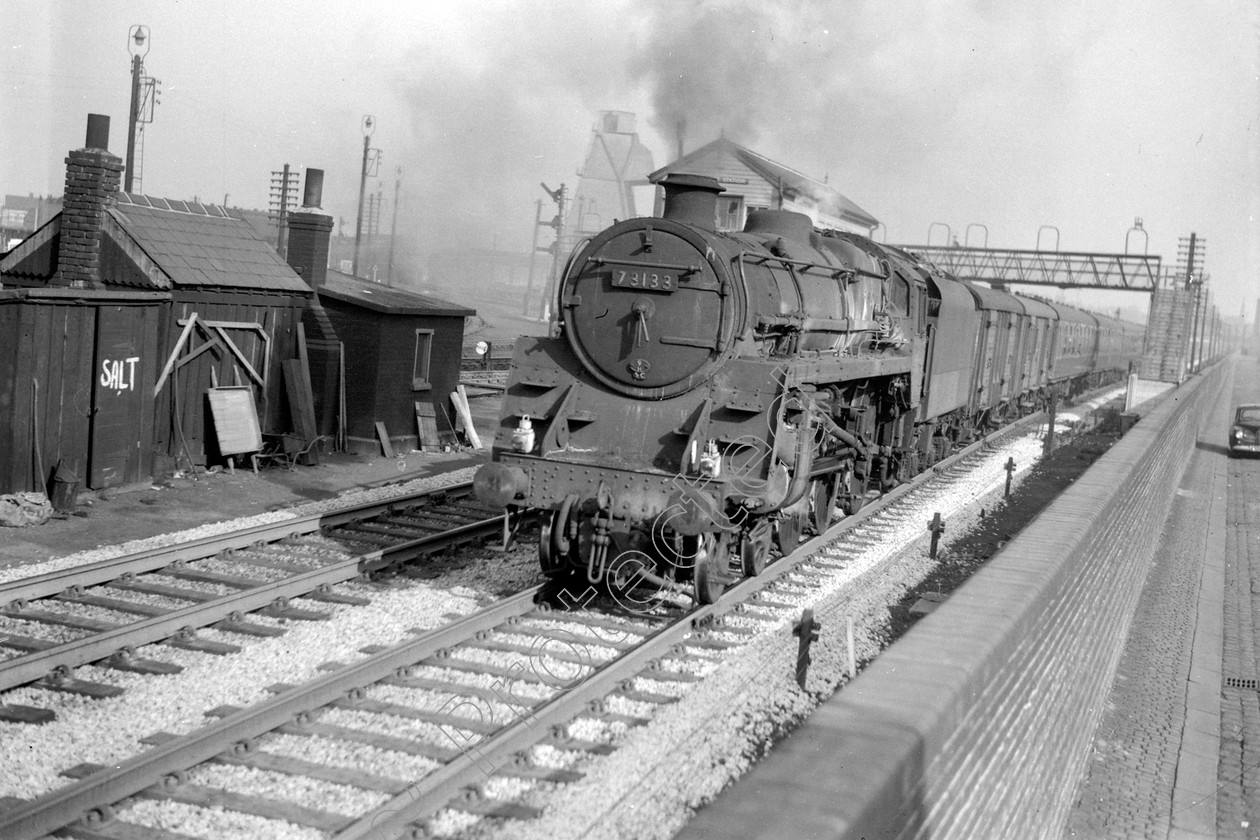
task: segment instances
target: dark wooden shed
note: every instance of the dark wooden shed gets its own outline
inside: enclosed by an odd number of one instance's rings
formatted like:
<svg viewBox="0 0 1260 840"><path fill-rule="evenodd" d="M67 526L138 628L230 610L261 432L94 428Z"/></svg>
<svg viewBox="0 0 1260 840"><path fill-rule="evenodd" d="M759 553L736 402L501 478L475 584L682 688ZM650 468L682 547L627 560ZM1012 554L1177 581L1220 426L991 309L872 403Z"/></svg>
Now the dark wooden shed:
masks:
<svg viewBox="0 0 1260 840"><path fill-rule="evenodd" d="M475 310L435 298L329 271L325 283L318 289L318 298L345 349L346 417L347 444L352 451L378 451L375 423L383 422L394 450L419 449L415 402L431 407L439 433L454 431L450 395L458 387L465 317L475 315Z"/></svg>
<svg viewBox="0 0 1260 840"><path fill-rule="evenodd" d="M290 215L287 260L317 295L303 317L308 350L318 433L328 436L343 432L347 449L368 453L380 452L376 424L382 423L394 451L420 448L416 405L435 419L438 434L452 432L454 427L450 395L458 387L465 319L475 314L475 310L395 286L389 286L328 269L332 218L319 207L323 172L309 169L303 209ZM344 406L344 428L339 428L339 409Z"/></svg>
<svg viewBox="0 0 1260 840"><path fill-rule="evenodd" d="M312 295L310 288L244 221L215 206L119 193L121 161L107 151L108 119L91 116L86 148L69 152L63 210L0 260L0 492L37 488L60 458L80 467L79 477L88 488L101 488L144 479L183 466L207 464L215 459L216 443L208 417L207 391L214 386L242 385L250 389L263 431L289 431L280 362L295 356L298 326Z"/></svg>
<svg viewBox="0 0 1260 840"><path fill-rule="evenodd" d="M153 413L149 386L155 375L159 330L168 307L167 296L161 293L100 290L38 289L0 290L0 492L45 489L60 460L88 487L104 487L143 480L153 473Z"/></svg>
<svg viewBox="0 0 1260 840"><path fill-rule="evenodd" d="M161 365L154 380L155 444L161 469L189 461L202 466L217 459L216 441L207 425L206 393L214 386L243 385L252 389L262 431L280 433L291 430L281 371L282 360L295 358L298 326L312 296L310 288L248 224L220 207L122 194L111 213L124 235L109 240L118 261L104 260L110 277L134 276L142 265L150 276L157 270L170 288L170 310L160 337Z"/></svg>

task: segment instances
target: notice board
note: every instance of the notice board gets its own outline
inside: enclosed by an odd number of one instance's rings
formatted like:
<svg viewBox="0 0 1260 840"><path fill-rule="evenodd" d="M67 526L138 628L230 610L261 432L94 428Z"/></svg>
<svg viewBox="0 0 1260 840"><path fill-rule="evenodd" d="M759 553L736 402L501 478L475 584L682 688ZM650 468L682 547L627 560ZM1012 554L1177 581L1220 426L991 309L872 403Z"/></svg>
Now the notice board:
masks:
<svg viewBox="0 0 1260 840"><path fill-rule="evenodd" d="M228 386L209 389L208 396L220 453L225 456L259 451L262 447L261 434L251 386Z"/></svg>

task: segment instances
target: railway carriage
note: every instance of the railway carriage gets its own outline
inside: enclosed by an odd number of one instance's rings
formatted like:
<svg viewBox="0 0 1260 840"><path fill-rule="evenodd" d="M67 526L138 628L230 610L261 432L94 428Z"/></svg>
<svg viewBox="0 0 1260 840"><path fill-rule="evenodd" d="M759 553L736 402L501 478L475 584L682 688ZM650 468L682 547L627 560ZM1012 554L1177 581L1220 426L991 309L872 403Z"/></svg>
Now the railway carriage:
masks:
<svg viewBox="0 0 1260 840"><path fill-rule="evenodd" d="M982 320L978 340L979 344L973 370L973 412L991 415L1002 415L1009 404L1020 392L1016 370L1022 366L1019 353L1025 320L1024 307L1015 296L999 291L969 284L968 289L974 298Z"/></svg>
<svg viewBox="0 0 1260 840"><path fill-rule="evenodd" d="M1025 311L1025 328L1019 352L1022 361L1018 389L1023 395L1041 395L1050 383L1050 372L1054 331L1057 321L1057 316L1054 310L1045 302L1032 298L1018 297Z"/></svg>
<svg viewBox="0 0 1260 840"><path fill-rule="evenodd" d="M775 545L787 553L806 529L822 532L832 521L932 464L997 421L1031 411L1051 385L1076 382L1116 355L1111 342L1098 349L1098 321L1086 313L963 283L906 253L855 234L815 230L809 217L788 211L754 211L742 232L719 232L714 225L720 184L708 177L676 174L666 178L664 216L621 221L576 248L558 284L558 315L551 337L518 341L490 462L474 477L478 495L488 503L543 511L538 560L546 576L578 575L613 587L690 585L697 601L711 602L739 576L759 574Z"/></svg>
<svg viewBox="0 0 1260 840"><path fill-rule="evenodd" d="M1092 314L1063 304L1051 303L1051 307L1059 314L1051 377L1054 382L1080 383L1083 390L1083 379L1092 371L1096 356L1097 319Z"/></svg>

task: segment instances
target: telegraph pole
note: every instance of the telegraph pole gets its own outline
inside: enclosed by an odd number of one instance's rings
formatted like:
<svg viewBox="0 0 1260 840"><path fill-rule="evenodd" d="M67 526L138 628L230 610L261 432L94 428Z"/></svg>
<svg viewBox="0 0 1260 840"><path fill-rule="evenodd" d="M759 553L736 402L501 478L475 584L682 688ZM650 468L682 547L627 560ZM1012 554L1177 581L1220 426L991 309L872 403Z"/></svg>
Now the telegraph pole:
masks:
<svg viewBox="0 0 1260 840"><path fill-rule="evenodd" d="M1184 257L1185 261L1185 280L1186 288L1194 292L1194 303L1192 311L1191 336L1189 367L1191 373L1196 372L1202 356L1199 344L1201 339L1200 322L1204 279L1201 270L1197 271L1202 263L1201 253L1205 241L1199 239L1193 231L1187 239L1182 239L1179 245L1179 260Z"/></svg>
<svg viewBox="0 0 1260 840"><path fill-rule="evenodd" d="M125 164L124 191L129 193L133 191L136 130L141 108L141 83L143 72L143 59L148 53L149 30L147 26L133 25L129 31L129 51L132 55L131 72L131 89L128 130L128 139Z"/></svg>
<svg viewBox="0 0 1260 840"><path fill-rule="evenodd" d="M287 253L287 245L285 235L290 211L297 208L297 173L290 173L290 165L285 163L281 172L272 171L270 204L274 206L269 209L269 216L274 215L277 225L277 251L284 257Z"/></svg>
<svg viewBox="0 0 1260 840"><path fill-rule="evenodd" d="M401 179L401 166L396 168L396 176L390 239L388 256L387 271L387 282L392 285L393 277L394 251Z"/></svg>
<svg viewBox="0 0 1260 840"><path fill-rule="evenodd" d="M530 253L529 270L526 289L522 305L522 315L528 316L534 283L536 252L544 249L538 247L538 235L541 225L542 199L537 199L536 204L536 216ZM1258 319L1260 319L1260 300L1257 304Z"/></svg>
<svg viewBox="0 0 1260 840"><path fill-rule="evenodd" d="M359 198L354 251L352 265L352 275L358 277L360 248L362 233L364 205L366 182L372 162L379 159L379 150L370 149L371 136L376 126L375 118L371 115L364 115L362 123L364 141Z"/></svg>

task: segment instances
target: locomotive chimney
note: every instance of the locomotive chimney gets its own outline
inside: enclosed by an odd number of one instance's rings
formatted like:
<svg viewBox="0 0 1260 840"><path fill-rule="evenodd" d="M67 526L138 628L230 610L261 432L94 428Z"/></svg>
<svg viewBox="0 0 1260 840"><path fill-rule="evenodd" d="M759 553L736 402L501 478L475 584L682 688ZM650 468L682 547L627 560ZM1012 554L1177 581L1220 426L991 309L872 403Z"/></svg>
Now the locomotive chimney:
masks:
<svg viewBox="0 0 1260 840"><path fill-rule="evenodd" d="M660 182L664 192L663 218L690 224L710 230L716 229L717 207L717 197L724 189L715 178L701 175L672 173Z"/></svg>
<svg viewBox="0 0 1260 840"><path fill-rule="evenodd" d="M327 267L333 218L321 209L324 170L307 168L303 204L301 209L290 214L288 218L289 233L286 260L296 273L304 279L311 288L317 290L324 285L327 277Z"/></svg>

